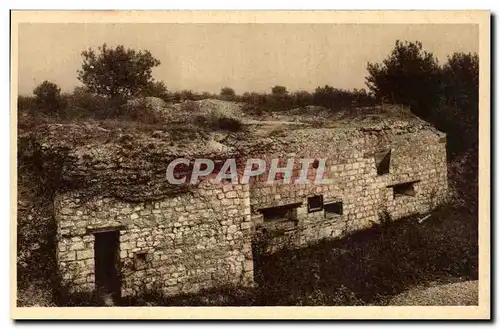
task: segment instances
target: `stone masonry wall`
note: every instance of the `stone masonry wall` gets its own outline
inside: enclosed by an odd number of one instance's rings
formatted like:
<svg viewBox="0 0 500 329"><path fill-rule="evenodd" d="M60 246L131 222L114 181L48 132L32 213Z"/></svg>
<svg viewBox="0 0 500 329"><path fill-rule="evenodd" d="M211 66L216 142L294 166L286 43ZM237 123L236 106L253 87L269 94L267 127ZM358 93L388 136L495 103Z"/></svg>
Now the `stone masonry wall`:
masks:
<svg viewBox="0 0 500 329"><path fill-rule="evenodd" d="M186 193L156 201L130 202L107 196L84 198L80 192L58 193L55 202L55 216L58 227L58 263L64 280L79 289L93 290L95 286L94 259L94 229L119 229L121 290L122 296L134 295L144 288L160 287L166 294L186 293L230 283L248 285L253 283L253 265L252 246L260 246L265 253L273 252L285 247L300 247L325 238L334 238L368 227L377 222L384 213L395 219L416 213L425 213L443 200L447 192L446 142L444 134L429 130L399 133L367 132L357 133L344 141L324 140L308 147L301 146L302 152L284 150L278 153L259 155L268 161L274 158L284 158L282 167L288 158L326 159L325 177L327 184L286 184L279 180L270 185L265 182L265 176L244 185L229 183L219 184L206 180ZM342 202L341 213L308 210L308 197L321 196L324 204ZM262 210L284 205L295 205L287 220L265 220ZM389 173L378 174L376 167L379 158L375 154L390 150ZM394 185L412 183L412 195L394 195ZM137 255L146 251L145 265L136 267ZM317 170L310 166L309 179L314 180ZM297 166L293 177L298 177L301 167Z"/></svg>
<svg viewBox="0 0 500 329"><path fill-rule="evenodd" d="M133 295L145 288L159 287L168 294L175 294L181 292L192 292L226 283L233 283L245 285L253 284L253 268L251 244L252 234L249 207L249 185L215 184L205 181L190 193L158 201L133 203L121 201L111 197L97 197L85 200L76 192L58 195L55 200L56 218L58 225L58 262L64 281L71 284L78 290L93 290L95 285L94 264L94 237L92 229L119 227L121 287L122 296ZM147 252L146 264L140 268L134 267L134 258L138 252Z"/></svg>
<svg viewBox="0 0 500 329"><path fill-rule="evenodd" d="M313 183L298 185L283 184L279 182L269 185L261 180L251 181L251 197L252 214L256 227L258 241L260 241L263 252L273 252L284 247L299 247L324 238L333 238L371 226L373 222L379 222L381 214L385 212L394 220L415 213L425 213L441 202L446 195L447 189L446 145L443 135L425 131L382 138L371 134L352 141L346 145L332 145L331 149L327 147L311 148L310 153L301 156L327 160L324 177L329 180L327 184L319 185ZM261 209L299 203L290 221L265 221ZM342 214L328 213L324 211L308 212L308 197L322 195L324 204L342 201ZM389 173L382 175L377 174L374 152L391 149L391 156ZM392 184L414 182L415 196L394 196ZM314 179L317 170L310 167L310 180ZM296 154L282 154L283 158L292 157Z"/></svg>

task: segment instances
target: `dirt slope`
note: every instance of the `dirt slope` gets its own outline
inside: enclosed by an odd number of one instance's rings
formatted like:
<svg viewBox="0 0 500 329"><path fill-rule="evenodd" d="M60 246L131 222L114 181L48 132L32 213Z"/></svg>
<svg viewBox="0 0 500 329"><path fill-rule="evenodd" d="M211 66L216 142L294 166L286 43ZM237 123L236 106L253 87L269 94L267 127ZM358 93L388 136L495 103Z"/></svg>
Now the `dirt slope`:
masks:
<svg viewBox="0 0 500 329"><path fill-rule="evenodd" d="M478 280L474 281L467 281L455 283L444 284L426 288L420 287L414 288L396 296L389 302L389 305L400 306L436 306L471 305L478 305Z"/></svg>

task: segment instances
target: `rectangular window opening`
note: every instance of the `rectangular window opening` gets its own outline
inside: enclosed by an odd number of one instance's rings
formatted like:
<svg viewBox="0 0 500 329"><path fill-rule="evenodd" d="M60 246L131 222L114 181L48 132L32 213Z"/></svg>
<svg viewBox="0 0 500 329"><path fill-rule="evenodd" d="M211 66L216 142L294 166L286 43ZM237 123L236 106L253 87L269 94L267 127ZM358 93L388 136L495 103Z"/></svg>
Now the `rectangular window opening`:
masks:
<svg viewBox="0 0 500 329"><path fill-rule="evenodd" d="M262 213L264 222L279 221L283 221L296 220L296 211L300 204L301 203L292 204L262 209L259 211Z"/></svg>
<svg viewBox="0 0 500 329"><path fill-rule="evenodd" d="M321 195L317 195L319 196L313 196L308 198L308 213L321 211L323 210L323 196Z"/></svg>
<svg viewBox="0 0 500 329"><path fill-rule="evenodd" d="M389 174L391 157L391 150L389 149L375 154L375 159L377 174L378 176Z"/></svg>
<svg viewBox="0 0 500 329"><path fill-rule="evenodd" d="M134 259L134 265L136 270L145 268L148 260L148 256L147 252L142 251L136 253Z"/></svg>
<svg viewBox="0 0 500 329"><path fill-rule="evenodd" d="M417 182L406 182L408 183L397 184L392 186L393 190L393 194L394 198L402 197L407 196L414 196L416 195L415 188L415 183Z"/></svg>
<svg viewBox="0 0 500 329"><path fill-rule="evenodd" d="M329 217L338 216L343 214L343 203L340 201L336 202L333 202L324 204L325 216L325 217Z"/></svg>

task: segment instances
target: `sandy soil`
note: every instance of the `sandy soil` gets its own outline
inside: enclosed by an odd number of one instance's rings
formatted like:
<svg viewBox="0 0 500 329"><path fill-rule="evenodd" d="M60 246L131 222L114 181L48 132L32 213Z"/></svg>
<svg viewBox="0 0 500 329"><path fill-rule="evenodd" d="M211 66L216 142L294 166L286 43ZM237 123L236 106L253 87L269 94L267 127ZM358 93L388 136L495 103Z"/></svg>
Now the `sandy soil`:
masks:
<svg viewBox="0 0 500 329"><path fill-rule="evenodd" d="M414 288L407 291L392 298L388 305L403 306L443 306L447 305L451 306L456 305L478 305L478 281L465 281L463 282L444 284L426 288L420 287Z"/></svg>

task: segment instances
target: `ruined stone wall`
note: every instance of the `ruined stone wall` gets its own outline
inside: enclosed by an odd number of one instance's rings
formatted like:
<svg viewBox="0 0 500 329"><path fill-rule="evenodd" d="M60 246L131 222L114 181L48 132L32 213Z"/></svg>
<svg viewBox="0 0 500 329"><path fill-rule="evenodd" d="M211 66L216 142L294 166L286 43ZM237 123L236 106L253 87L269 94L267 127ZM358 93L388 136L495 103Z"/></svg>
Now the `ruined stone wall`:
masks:
<svg viewBox="0 0 500 329"><path fill-rule="evenodd" d="M249 285L253 282L253 265L252 246L265 253L273 252L285 247L301 247L325 238L335 238L370 226L379 221L383 214L395 219L416 213L427 212L443 200L447 193L446 144L445 135L434 130L374 131L367 130L341 131L329 129L305 129L288 133L287 144L280 145L271 143L274 151L252 156L266 159L281 158L284 164L288 158L326 160L324 177L328 182L319 185L314 183L317 171L312 164L309 169L310 184L288 184L278 180L269 186L265 175L245 185L228 183L219 184L206 180L184 193L154 201L127 201L110 196L84 197L85 191L58 193L55 200L55 217L58 227L58 263L64 280L79 289L93 290L95 286L94 251L96 229L119 229L121 296L132 295L144 288L160 287L166 294L186 293L230 283ZM294 205L283 220L266 218L265 209ZM322 197L322 209L311 211L307 200L312 197ZM385 154L390 151L387 173L377 172L377 168ZM411 184L411 194L395 193L397 184ZM298 177L301 169L297 160L294 177ZM313 143L307 138L312 136L316 138Z"/></svg>
<svg viewBox="0 0 500 329"><path fill-rule="evenodd" d="M364 134L351 139L344 143L332 141L331 146L326 143L311 146L301 157L308 157L326 160L325 177L329 181L321 186L313 183L299 185L276 183L271 186L261 180L253 181L251 187L251 202L253 219L256 224L257 238L264 252L272 252L284 247L300 247L324 238L338 237L348 233L368 227L380 221L380 216L385 213L394 219L413 214L426 212L442 201L446 195L447 187L446 147L444 135L431 131L420 131L401 135L385 134ZM290 220L266 220L261 210L288 204L299 204L292 213ZM341 214L324 211L308 212L308 197L322 196L324 204L342 202ZM377 170L377 152L390 150L389 173L378 175ZM415 195L394 195L394 184L411 183ZM317 171L310 166L310 180L314 179ZM281 153L282 158L294 157L296 154Z"/></svg>
<svg viewBox="0 0 500 329"><path fill-rule="evenodd" d="M447 176L447 162L446 139L443 135L436 135L426 131L419 134L409 135L407 139L403 139L395 144L393 157L391 163L390 173L384 176L380 176L379 181L382 187L405 182L414 181L416 182L414 186L416 194L414 197L409 196L395 197L391 188L385 188L385 197L382 192L381 207L387 207L388 212L392 218L399 218L414 213L420 213L428 211L436 206L444 200L447 196L448 189Z"/></svg>
<svg viewBox="0 0 500 329"><path fill-rule="evenodd" d="M94 229L119 228L119 236L121 287L122 296L132 295L144 288L160 287L167 294L195 292L200 289L231 283L247 285L253 283L253 268L251 244L252 235L248 185L217 184L204 181L190 193L183 194L172 198L149 202L125 202L112 197L94 197L86 200L77 192L58 194L55 201L56 219L58 226L58 262L64 281L79 290L93 290L95 285L94 262ZM136 256L142 252L146 252L143 262L138 267Z"/></svg>

